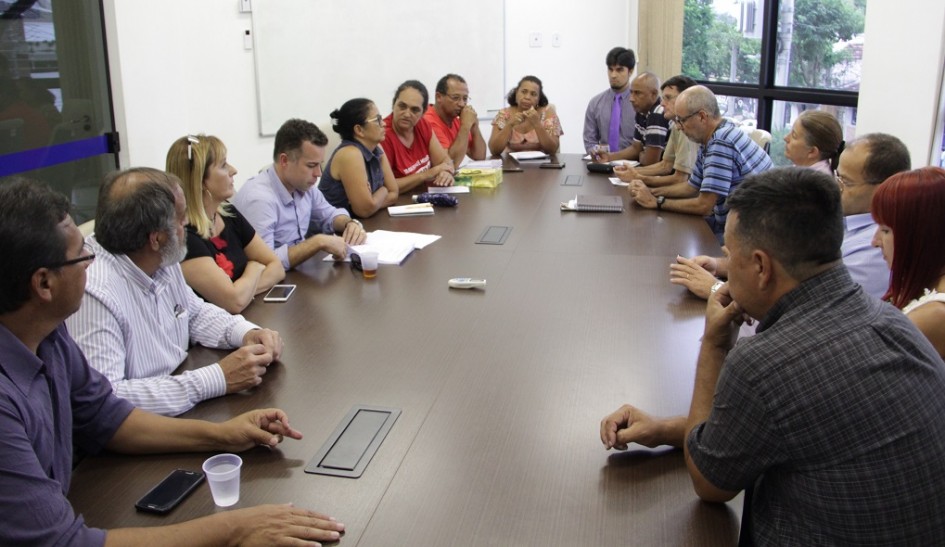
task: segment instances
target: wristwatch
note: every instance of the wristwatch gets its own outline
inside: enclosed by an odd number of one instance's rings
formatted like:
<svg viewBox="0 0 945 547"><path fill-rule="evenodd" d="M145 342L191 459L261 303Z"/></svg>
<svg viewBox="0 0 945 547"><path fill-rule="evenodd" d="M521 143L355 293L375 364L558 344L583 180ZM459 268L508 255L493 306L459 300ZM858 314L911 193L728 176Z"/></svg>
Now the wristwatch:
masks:
<svg viewBox="0 0 945 547"><path fill-rule="evenodd" d="M666 196L662 195L656 197L656 201L657 209L661 210L663 205L666 200Z"/></svg>
<svg viewBox="0 0 945 547"><path fill-rule="evenodd" d="M363 230L363 224L359 221L355 219L349 219L345 226L346 226L351 223L355 223L357 225Z"/></svg>
<svg viewBox="0 0 945 547"><path fill-rule="evenodd" d="M724 283L723 281L717 281L711 286L710 291L710 296L715 294Z"/></svg>

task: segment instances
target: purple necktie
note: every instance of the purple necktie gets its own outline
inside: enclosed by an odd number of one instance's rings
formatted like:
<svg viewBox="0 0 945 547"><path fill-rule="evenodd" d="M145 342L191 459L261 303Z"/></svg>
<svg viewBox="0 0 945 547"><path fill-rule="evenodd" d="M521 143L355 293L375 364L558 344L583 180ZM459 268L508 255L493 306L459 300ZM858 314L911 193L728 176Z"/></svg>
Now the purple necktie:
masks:
<svg viewBox="0 0 945 547"><path fill-rule="evenodd" d="M620 150L620 124L622 115L621 98L619 94L614 97L611 115L608 139L609 148L612 153Z"/></svg>

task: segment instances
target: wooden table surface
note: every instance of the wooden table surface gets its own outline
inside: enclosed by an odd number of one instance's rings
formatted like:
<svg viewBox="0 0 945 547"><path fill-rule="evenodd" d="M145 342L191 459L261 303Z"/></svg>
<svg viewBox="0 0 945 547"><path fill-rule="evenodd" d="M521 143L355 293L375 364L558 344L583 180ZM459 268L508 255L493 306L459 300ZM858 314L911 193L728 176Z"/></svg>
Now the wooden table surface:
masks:
<svg viewBox="0 0 945 547"><path fill-rule="evenodd" d="M565 154L566 169L554 170L525 165L522 173L507 173L497 189L474 189L453 209L437 208L434 216L391 219L383 212L365 222L367 228L438 234L443 238L409 256L401 266L382 265L373 281L344 265L311 259L286 277L299 288L286 304L254 303L244 313L252 322L280 331L287 345L281 362L273 364L257 389L204 402L184 416L220 421L252 408L275 406L284 409L305 439L285 442L275 451L259 448L244 453L240 506L288 502L328 513L347 525L341 545L734 545L737 541L742 497L722 506L699 502L691 488L681 450L636 448L622 453L605 451L599 440L599 419L627 402L659 415L688 413L704 303L668 281L669 265L675 255L719 254L718 245L702 218L645 210L630 204L626 190L611 185L605 175L588 173L579 157ZM137 513L133 502L174 468L198 469L208 454L125 456L107 454L85 459L74 472L69 499L92 527L167 525L220 511L204 485L166 517ZM304 467L350 409L358 403L395 407L404 411L360 479L305 474ZM621 194L627 206L622 214L561 212L558 204L578 194ZM474 243L490 224L513 227L504 246ZM448 278L485 277L489 285L483 292L448 289ZM195 347L182 369L210 364L226 352ZM568 174L583 177L582 186L562 186Z"/></svg>

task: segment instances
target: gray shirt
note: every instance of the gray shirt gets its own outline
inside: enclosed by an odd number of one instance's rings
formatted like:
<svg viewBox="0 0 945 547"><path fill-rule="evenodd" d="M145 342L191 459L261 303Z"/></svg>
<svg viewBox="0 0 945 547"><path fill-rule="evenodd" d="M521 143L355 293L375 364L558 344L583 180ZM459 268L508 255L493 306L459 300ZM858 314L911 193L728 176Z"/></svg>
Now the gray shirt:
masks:
<svg viewBox="0 0 945 547"><path fill-rule="evenodd" d="M945 397L945 364L924 336L899 310L864 293L841 265L808 280L780 299L761 322L755 336L740 340L725 359L708 420L694 429L686 442L695 465L709 482L726 491L752 490L751 503L744 512L750 540L763 545L937 545L945 535Z"/></svg>

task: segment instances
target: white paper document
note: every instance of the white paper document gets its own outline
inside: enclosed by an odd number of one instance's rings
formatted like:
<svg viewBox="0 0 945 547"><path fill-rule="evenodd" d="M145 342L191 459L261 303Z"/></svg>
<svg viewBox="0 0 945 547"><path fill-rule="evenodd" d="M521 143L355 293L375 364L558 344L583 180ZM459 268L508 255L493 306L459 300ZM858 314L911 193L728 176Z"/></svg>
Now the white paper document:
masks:
<svg viewBox="0 0 945 547"><path fill-rule="evenodd" d="M630 183L628 182L623 181L617 177L609 177L609 181L610 181L612 185L617 186L624 187L628 187Z"/></svg>
<svg viewBox="0 0 945 547"><path fill-rule="evenodd" d="M438 235L404 232L396 232L381 230L368 233L364 244L353 246L348 246L348 255L344 261L349 263L351 253L357 253L363 251L375 251L379 253L378 260L379 264L399 264L415 249L422 249L442 237ZM327 261L334 261L333 256L329 255L322 260Z"/></svg>
<svg viewBox="0 0 945 547"><path fill-rule="evenodd" d="M544 160L549 158L549 155L544 152L540 151L521 151L519 152L510 152L509 155L518 161Z"/></svg>

